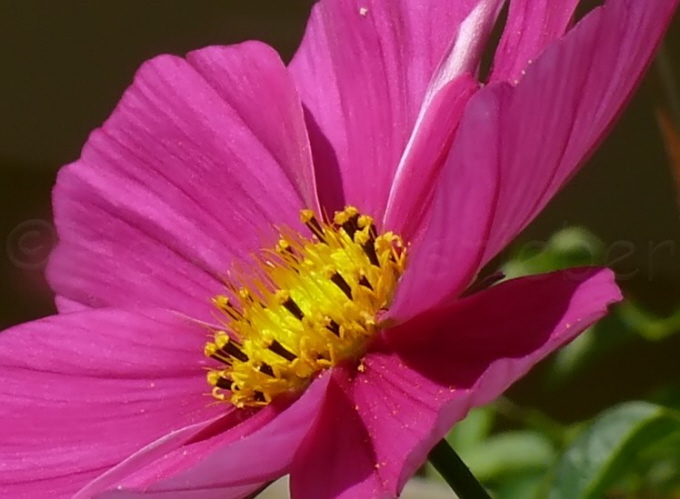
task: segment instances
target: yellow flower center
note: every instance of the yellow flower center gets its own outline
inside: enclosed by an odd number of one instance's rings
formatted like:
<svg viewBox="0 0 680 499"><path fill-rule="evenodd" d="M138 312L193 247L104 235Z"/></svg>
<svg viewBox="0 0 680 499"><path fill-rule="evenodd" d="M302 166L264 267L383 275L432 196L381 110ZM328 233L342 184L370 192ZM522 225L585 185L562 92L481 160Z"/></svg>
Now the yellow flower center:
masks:
<svg viewBox="0 0 680 499"><path fill-rule="evenodd" d="M227 293L214 297L213 302L224 315L224 329L214 331L214 338L205 346L205 355L221 362L223 367L209 370L207 378L214 397L221 401L228 401L238 407L265 406L279 395L298 393L306 388L317 373L344 361L360 359L366 351L369 341L379 328L378 314L389 306L398 280L404 271L406 252L402 238L390 232L378 234L372 219L351 206L335 214L332 223L320 222L311 210L301 211L301 220L314 235L308 238L293 230L283 230L275 248L264 250L254 257L256 272L233 271L234 281L227 284Z"/></svg>

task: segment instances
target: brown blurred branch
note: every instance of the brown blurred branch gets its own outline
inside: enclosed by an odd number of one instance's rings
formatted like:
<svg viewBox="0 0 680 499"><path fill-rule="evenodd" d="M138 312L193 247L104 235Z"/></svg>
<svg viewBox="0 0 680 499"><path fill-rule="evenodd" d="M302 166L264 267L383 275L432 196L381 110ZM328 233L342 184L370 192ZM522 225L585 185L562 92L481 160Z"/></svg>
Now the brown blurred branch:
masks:
<svg viewBox="0 0 680 499"><path fill-rule="evenodd" d="M680 87L674 71L671 55L666 45L662 43L655 59L655 63L665 98L665 104L657 106L656 111L657 120L668 157L675 185L676 199L680 206L680 135L678 131L680 127Z"/></svg>
<svg viewBox="0 0 680 499"><path fill-rule="evenodd" d="M662 42L655 59L655 63L665 97L667 107L670 114L670 118L675 124L676 130L680 122L680 87L678 83L673 66L673 58L666 44Z"/></svg>

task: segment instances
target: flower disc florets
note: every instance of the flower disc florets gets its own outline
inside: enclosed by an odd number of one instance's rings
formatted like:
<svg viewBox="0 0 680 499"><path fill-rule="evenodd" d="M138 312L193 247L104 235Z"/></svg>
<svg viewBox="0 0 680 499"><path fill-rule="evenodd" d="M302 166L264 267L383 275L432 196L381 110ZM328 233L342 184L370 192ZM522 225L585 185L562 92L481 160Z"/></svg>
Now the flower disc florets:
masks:
<svg viewBox="0 0 680 499"><path fill-rule="evenodd" d="M226 318L224 330L215 330L213 340L206 345L204 354L223 363L223 368L209 370L208 379L214 398L229 401L238 407L267 405L280 394L301 392L318 372L344 361L359 359L365 352L370 339L378 329L377 314L388 307L405 265L406 253L402 238L390 232L378 234L371 217L360 214L356 208L348 207L335 214L332 223L320 222L311 210L301 211L301 221L312 231L313 237L306 237L293 230L282 230L280 239L274 249L264 250L254 258L258 271L238 277L227 285L228 293L216 296L213 301Z"/></svg>

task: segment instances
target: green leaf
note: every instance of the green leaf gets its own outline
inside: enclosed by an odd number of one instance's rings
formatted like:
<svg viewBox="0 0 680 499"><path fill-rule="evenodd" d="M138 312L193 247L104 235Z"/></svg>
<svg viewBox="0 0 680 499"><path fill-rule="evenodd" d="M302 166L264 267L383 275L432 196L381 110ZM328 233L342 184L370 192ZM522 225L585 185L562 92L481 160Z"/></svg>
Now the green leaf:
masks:
<svg viewBox="0 0 680 499"><path fill-rule="evenodd" d="M491 436L476 446L460 453L461 457L477 478L484 482L500 480L519 473L534 471L545 471L549 465L554 459L556 454L550 441L544 436L539 433L531 431L510 431Z"/></svg>
<svg viewBox="0 0 680 499"><path fill-rule="evenodd" d="M680 309L676 309L673 313L665 317L660 317L653 313L644 309L641 305L629 300L620 307L619 312L622 318L630 328L634 330L642 337L650 341L660 341L680 332Z"/></svg>
<svg viewBox="0 0 680 499"><path fill-rule="evenodd" d="M639 454L662 439L668 438L680 431L680 416L672 410L646 402L629 402L605 411L579 435L558 461L550 489L549 499L590 499L601 498L609 487L631 470Z"/></svg>
<svg viewBox="0 0 680 499"><path fill-rule="evenodd" d="M489 434L494 420L494 409L490 406L472 409L464 419L456 424L446 438L453 448L460 453L464 453L480 444Z"/></svg>
<svg viewBox="0 0 680 499"><path fill-rule="evenodd" d="M587 329L573 341L558 351L554 356L547 373L546 382L553 385L564 381L574 374L594 356L597 351L598 342L597 331L597 326Z"/></svg>
<svg viewBox="0 0 680 499"><path fill-rule="evenodd" d="M503 265L502 269L507 278L512 278L572 267L603 264L605 259L604 245L601 240L585 229L578 227L569 227L561 230L552 235L548 241L525 241L520 244L515 244L511 253L510 259Z"/></svg>
<svg viewBox="0 0 680 499"><path fill-rule="evenodd" d="M601 358L612 353L622 346L638 339L638 333L631 328L621 317L620 310L624 305L616 307L610 314L576 338L573 342L556 352L551 363L545 380L549 388L554 389L556 385L564 382L586 366L591 366Z"/></svg>
<svg viewBox="0 0 680 499"><path fill-rule="evenodd" d="M491 405L472 409L465 418L456 424L446 437L446 439L453 449L461 456L477 447L477 446L482 445L490 433L495 417L495 410ZM428 462L425 467L425 474L429 477L443 480L436 469Z"/></svg>
<svg viewBox="0 0 680 499"><path fill-rule="evenodd" d="M539 495L544 476L544 472L537 472L526 472L515 474L500 482L496 487L492 489L494 499L531 499L539 497Z"/></svg>

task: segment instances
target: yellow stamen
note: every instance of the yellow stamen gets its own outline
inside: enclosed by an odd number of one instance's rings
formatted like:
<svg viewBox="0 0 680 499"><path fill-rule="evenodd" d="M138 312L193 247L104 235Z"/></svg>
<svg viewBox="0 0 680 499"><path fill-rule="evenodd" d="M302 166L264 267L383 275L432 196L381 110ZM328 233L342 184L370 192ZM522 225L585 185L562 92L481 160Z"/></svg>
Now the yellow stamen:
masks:
<svg viewBox="0 0 680 499"><path fill-rule="evenodd" d="M224 330L214 331L213 340L205 346L205 355L222 363L222 367L208 371L208 382L216 399L230 402L238 407L265 406L279 395L298 393L305 389L317 373L341 362L359 360L365 352L369 342L378 329L377 314L388 308L406 262L406 249L401 238L390 232L378 234L371 217L360 214L356 208L348 207L334 215L333 223L319 221L312 210L302 210L301 219L314 236L309 238L289 229L282 231L282 237L273 249L264 250L253 258L256 271L248 275L239 275L239 287L232 283L227 284L227 293L213 298L213 303L224 316Z"/></svg>

